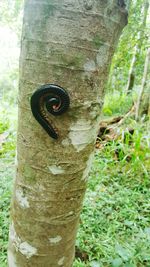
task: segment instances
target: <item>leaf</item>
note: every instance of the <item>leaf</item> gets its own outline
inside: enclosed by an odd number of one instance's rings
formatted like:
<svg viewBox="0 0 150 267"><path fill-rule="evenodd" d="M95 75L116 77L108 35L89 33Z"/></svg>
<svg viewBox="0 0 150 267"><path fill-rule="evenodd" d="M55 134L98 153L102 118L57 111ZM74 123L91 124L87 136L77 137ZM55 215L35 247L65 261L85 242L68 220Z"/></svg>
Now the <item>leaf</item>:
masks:
<svg viewBox="0 0 150 267"><path fill-rule="evenodd" d="M150 237L150 227L146 227L144 230L144 232L148 235L146 236Z"/></svg>
<svg viewBox="0 0 150 267"><path fill-rule="evenodd" d="M92 261L90 265L92 267L101 267L102 266L100 262L96 261Z"/></svg>
<svg viewBox="0 0 150 267"><path fill-rule="evenodd" d="M125 220L124 223L126 226L131 227L135 224L134 223L133 221Z"/></svg>
<svg viewBox="0 0 150 267"><path fill-rule="evenodd" d="M121 258L117 258L113 260L112 263L112 267L120 267L123 263L122 259Z"/></svg>
<svg viewBox="0 0 150 267"><path fill-rule="evenodd" d="M116 250L116 252L124 261L128 261L130 257L130 254L128 250L124 248L119 244L117 244L115 248Z"/></svg>

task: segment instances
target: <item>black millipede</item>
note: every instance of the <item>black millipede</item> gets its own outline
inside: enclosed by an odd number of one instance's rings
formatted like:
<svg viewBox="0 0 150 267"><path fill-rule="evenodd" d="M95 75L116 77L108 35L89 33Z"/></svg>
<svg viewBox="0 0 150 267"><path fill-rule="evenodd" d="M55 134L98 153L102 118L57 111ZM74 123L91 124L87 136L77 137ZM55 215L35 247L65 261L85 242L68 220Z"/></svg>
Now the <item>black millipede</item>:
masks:
<svg viewBox="0 0 150 267"><path fill-rule="evenodd" d="M53 127L51 121L49 117L49 113L55 116L58 116L62 114L68 110L70 102L69 96L66 90L59 86L54 84L47 84L43 85L32 94L31 99L31 107L32 113L35 118L48 134L52 138L56 139L58 138L58 134L57 130Z"/></svg>

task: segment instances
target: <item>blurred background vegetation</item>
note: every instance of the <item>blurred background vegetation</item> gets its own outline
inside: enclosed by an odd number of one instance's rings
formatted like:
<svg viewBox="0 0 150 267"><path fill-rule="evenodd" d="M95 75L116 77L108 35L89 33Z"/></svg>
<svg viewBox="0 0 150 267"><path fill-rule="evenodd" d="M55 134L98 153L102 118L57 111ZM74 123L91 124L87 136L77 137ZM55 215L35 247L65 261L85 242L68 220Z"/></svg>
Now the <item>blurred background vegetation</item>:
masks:
<svg viewBox="0 0 150 267"><path fill-rule="evenodd" d="M150 22L149 5L147 0L133 0L130 7L129 22L122 35L117 49L112 62L109 79L107 86L99 132L96 144L96 152L88 184L88 188L82 212L76 247L76 256L74 267L105 267L109 266L116 267L141 267L145 266L150 267L150 182L149 178L150 168L150 144L149 123L150 109L149 105L150 95L150 70L149 66L150 28ZM18 67L20 48L23 0L1 0L0 3L0 267L7 267L7 262L6 258L8 235L10 201L12 188L12 184L15 173L15 162L17 115Z"/></svg>

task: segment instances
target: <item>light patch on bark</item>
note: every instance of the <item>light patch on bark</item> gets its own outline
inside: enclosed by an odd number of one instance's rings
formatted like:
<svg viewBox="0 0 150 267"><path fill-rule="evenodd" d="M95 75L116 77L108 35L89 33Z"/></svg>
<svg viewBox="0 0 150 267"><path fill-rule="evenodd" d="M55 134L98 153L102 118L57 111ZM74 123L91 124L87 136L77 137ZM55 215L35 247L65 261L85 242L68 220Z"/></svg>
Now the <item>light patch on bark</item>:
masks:
<svg viewBox="0 0 150 267"><path fill-rule="evenodd" d="M61 266L64 264L65 257L63 257L58 261L58 265Z"/></svg>
<svg viewBox="0 0 150 267"><path fill-rule="evenodd" d="M94 102L90 101L85 101L83 104L85 109L91 107L91 104Z"/></svg>
<svg viewBox="0 0 150 267"><path fill-rule="evenodd" d="M37 251L37 249L36 248L31 246L29 243L25 242L21 243L19 247L19 251L29 259L30 258L34 255L36 255Z"/></svg>
<svg viewBox="0 0 150 267"><path fill-rule="evenodd" d="M61 167L56 165L51 165L53 166L49 166L48 168L52 174L56 175L59 174L63 174L65 172Z"/></svg>
<svg viewBox="0 0 150 267"><path fill-rule="evenodd" d="M29 208L30 205L29 204L27 197L25 196L24 195L23 191L21 189L17 189L16 192L16 198L18 202L22 208Z"/></svg>
<svg viewBox="0 0 150 267"><path fill-rule="evenodd" d="M95 60L88 60L84 65L84 71L87 72L94 72L96 69L96 65L94 61Z"/></svg>
<svg viewBox="0 0 150 267"><path fill-rule="evenodd" d="M16 250L17 252L18 250L18 248L21 242L21 239L17 236L14 226L13 222L10 227L9 236L10 241L11 241L14 246Z"/></svg>
<svg viewBox="0 0 150 267"><path fill-rule="evenodd" d="M53 238L49 238L50 243L54 244L59 243L62 239L62 237L61 236L57 236Z"/></svg>
<svg viewBox="0 0 150 267"><path fill-rule="evenodd" d="M18 163L17 154L17 150L16 152L15 157L15 165L17 169Z"/></svg>
<svg viewBox="0 0 150 267"><path fill-rule="evenodd" d="M86 164L87 166L83 173L82 181L83 180L87 180L88 175L91 168L92 162L93 162L94 154L95 153L92 153L89 158Z"/></svg>
<svg viewBox="0 0 150 267"><path fill-rule="evenodd" d="M78 152L82 150L89 144L94 141L95 137L95 130L93 126L90 121L89 121L82 119L80 120L79 120L75 123L71 125L70 130L69 137L71 140L72 145L74 146L77 151Z"/></svg>
<svg viewBox="0 0 150 267"><path fill-rule="evenodd" d="M68 214L68 216L73 215L75 213L72 211L71 210Z"/></svg>
<svg viewBox="0 0 150 267"><path fill-rule="evenodd" d="M9 249L8 252L8 263L9 267L17 267L15 258L13 254Z"/></svg>
<svg viewBox="0 0 150 267"><path fill-rule="evenodd" d="M94 120L95 119L97 119L98 123L100 120L100 114L99 116L102 104L102 100L100 104L99 102L99 106L95 106L91 112L90 113L90 118ZM96 126L95 127L96 129Z"/></svg>
<svg viewBox="0 0 150 267"><path fill-rule="evenodd" d="M70 142L68 138L64 139L62 142L62 144L65 148L65 146L69 146L70 144Z"/></svg>
<svg viewBox="0 0 150 267"><path fill-rule="evenodd" d="M13 223L12 224L10 227L9 238L14 247L15 247L16 251L19 251L28 258L29 258L36 254L37 253L37 249L33 247L29 244L26 242L21 242L21 239L17 236ZM10 255L10 259L12 257L11 253ZM15 264L14 267L16 266ZM11 266L13 267L13 265Z"/></svg>
<svg viewBox="0 0 150 267"><path fill-rule="evenodd" d="M109 53L108 55L109 46L104 44L105 45L102 45L99 49L99 51L96 57L97 64L99 67L103 67L108 61L108 59Z"/></svg>

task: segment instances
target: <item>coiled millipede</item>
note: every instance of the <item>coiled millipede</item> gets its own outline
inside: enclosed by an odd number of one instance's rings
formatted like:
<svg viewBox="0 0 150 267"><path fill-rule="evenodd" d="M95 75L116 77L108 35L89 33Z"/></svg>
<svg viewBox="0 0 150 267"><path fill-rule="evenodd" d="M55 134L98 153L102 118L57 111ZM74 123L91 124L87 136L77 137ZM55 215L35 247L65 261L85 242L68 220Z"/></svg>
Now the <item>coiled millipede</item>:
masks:
<svg viewBox="0 0 150 267"><path fill-rule="evenodd" d="M31 97L31 107L32 113L35 118L39 123L52 138L57 139L58 137L58 131L53 125L52 127L52 122L49 117L49 113L55 116L58 116L62 114L68 110L70 102L69 96L66 90L61 87L54 84L47 84L40 87L40 88L35 91Z"/></svg>

